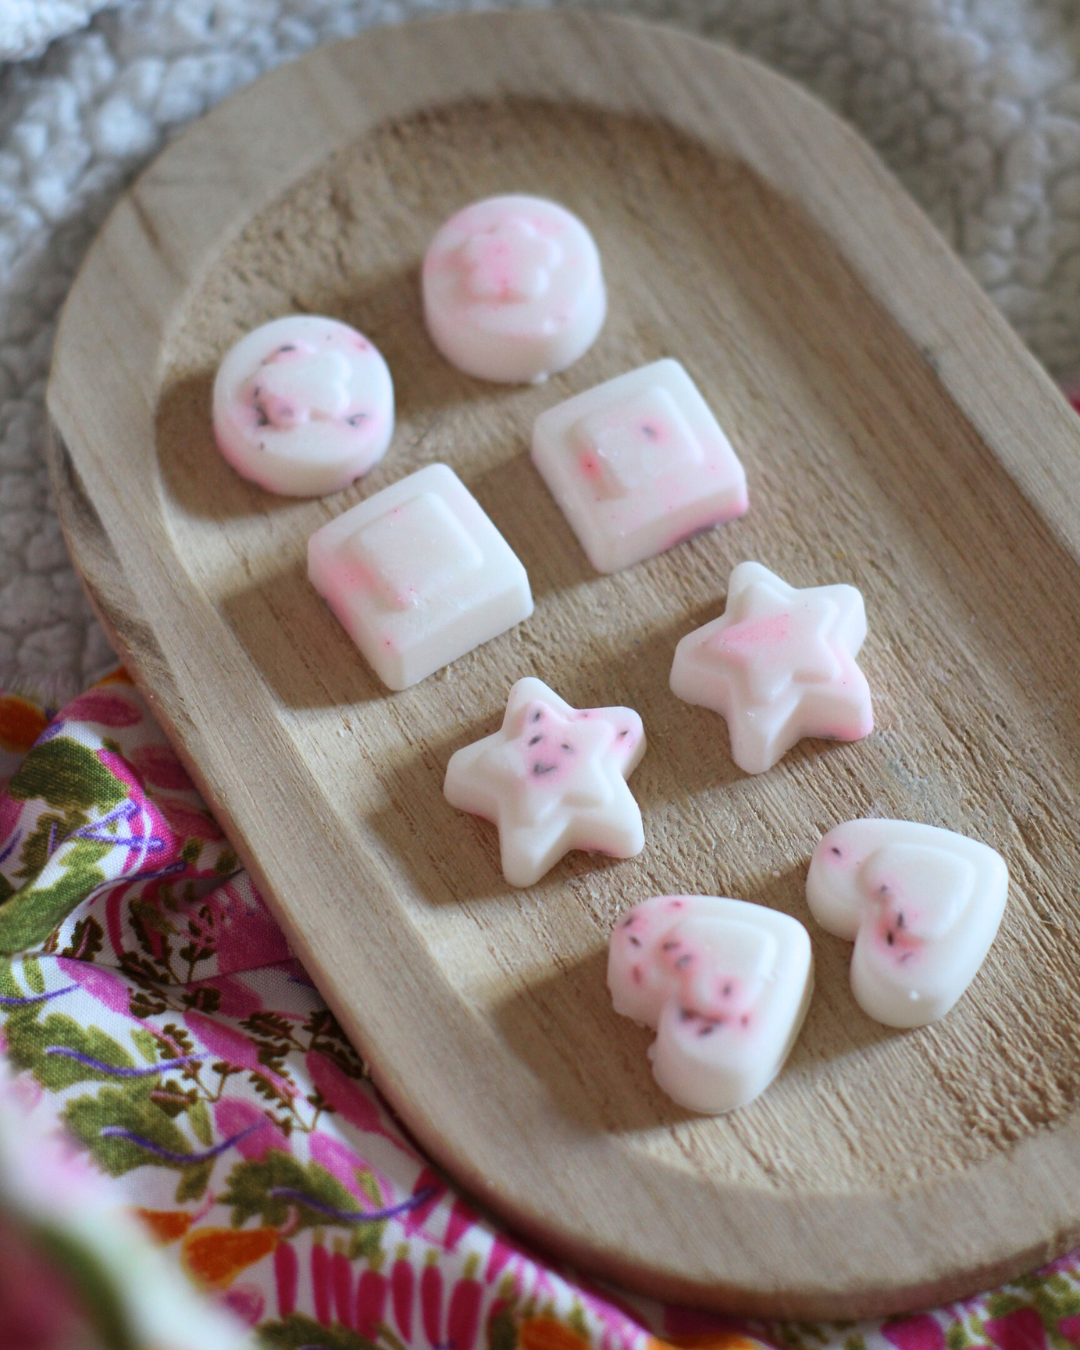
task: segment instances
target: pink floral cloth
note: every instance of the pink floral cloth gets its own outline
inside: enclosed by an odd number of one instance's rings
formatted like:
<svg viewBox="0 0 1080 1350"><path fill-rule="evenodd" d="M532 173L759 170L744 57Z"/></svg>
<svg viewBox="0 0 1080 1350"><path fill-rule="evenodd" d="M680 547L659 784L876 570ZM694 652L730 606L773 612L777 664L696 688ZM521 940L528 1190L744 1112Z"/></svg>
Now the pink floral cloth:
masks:
<svg viewBox="0 0 1080 1350"><path fill-rule="evenodd" d="M476 1215L415 1150L365 1076L362 1064L312 985L132 685L118 673L51 717L28 699L0 694L0 1046L33 1133L44 1136L63 1126L169 1257L269 1346L301 1350L659 1350L656 1343L738 1350L752 1338L798 1350L964 1350L971 1345L1021 1350L1080 1344L1080 1252L1002 1290L919 1317L850 1326L738 1323L599 1289L523 1248ZM0 1279L0 1350L45 1350L52 1341L17 1329L12 1282ZM26 1221L26 1187L20 1212L12 1212L0 1180L0 1266L10 1225ZM123 1345L149 1344L132 1333Z"/></svg>

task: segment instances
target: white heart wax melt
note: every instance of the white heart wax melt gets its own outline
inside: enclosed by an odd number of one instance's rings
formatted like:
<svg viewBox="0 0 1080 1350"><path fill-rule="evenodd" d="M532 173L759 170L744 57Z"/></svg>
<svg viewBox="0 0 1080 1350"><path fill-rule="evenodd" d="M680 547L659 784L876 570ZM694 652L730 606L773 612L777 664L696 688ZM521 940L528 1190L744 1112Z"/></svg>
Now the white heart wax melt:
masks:
<svg viewBox="0 0 1080 1350"><path fill-rule="evenodd" d="M567 851L578 849L623 858L638 854L645 843L640 810L625 781L644 755L646 744L640 715L625 707L574 709L537 678L525 677L511 688L501 730L456 752L449 761L444 788L446 799L455 807L495 822L499 830L503 872L509 884L525 888L539 880Z"/></svg>
<svg viewBox="0 0 1080 1350"><path fill-rule="evenodd" d="M611 936L607 980L615 1011L658 1030L649 1054L657 1084L677 1102L700 1113L719 1114L745 1104L761 1093L778 1074L796 1040L808 1008L814 982L810 940L803 925L787 914L739 900L707 896L659 896L641 903L620 918Z"/></svg>
<svg viewBox="0 0 1080 1350"><path fill-rule="evenodd" d="M695 384L679 362L667 358L617 377L542 412L533 427L532 458L596 570L609 574L660 553L698 532L742 515L748 506L745 470Z"/></svg>
<svg viewBox="0 0 1080 1350"><path fill-rule="evenodd" d="M534 605L525 568L471 494L446 464L433 464L372 495L315 532L308 541L308 575L381 680L393 690L405 689L531 615Z"/></svg>
<svg viewBox="0 0 1080 1350"><path fill-rule="evenodd" d="M394 396L390 373L381 354L366 337L341 322L313 315L292 315L269 322L247 334L226 353L216 376L213 397L214 434L221 453L240 474L272 492L297 496L316 496L340 490L372 468L384 456L394 429Z"/></svg>
<svg viewBox="0 0 1080 1350"><path fill-rule="evenodd" d="M807 899L815 920L830 932L855 943L850 970L852 992L866 1014L887 1025L904 1028L923 1026L947 1014L977 974L997 933L1006 903L1009 877L1004 858L986 844L948 830L908 821L862 819L846 822L826 834L813 853L807 880Z"/></svg>
<svg viewBox="0 0 1080 1350"><path fill-rule="evenodd" d="M425 255L422 277L425 320L432 340L446 359L467 373L486 380L517 383L539 382L577 360L596 339L606 316L606 295L598 250L590 232L576 216L552 201L525 195L507 195L475 202L455 214L438 230Z"/></svg>
<svg viewBox="0 0 1080 1350"><path fill-rule="evenodd" d="M860 591L848 584L795 589L757 562L742 562L731 572L725 614L684 637L676 648L669 685L679 699L715 710L727 720L733 761L747 773L764 773L804 736L853 741L868 735L874 726L869 686L855 660L866 634L865 609Z"/></svg>

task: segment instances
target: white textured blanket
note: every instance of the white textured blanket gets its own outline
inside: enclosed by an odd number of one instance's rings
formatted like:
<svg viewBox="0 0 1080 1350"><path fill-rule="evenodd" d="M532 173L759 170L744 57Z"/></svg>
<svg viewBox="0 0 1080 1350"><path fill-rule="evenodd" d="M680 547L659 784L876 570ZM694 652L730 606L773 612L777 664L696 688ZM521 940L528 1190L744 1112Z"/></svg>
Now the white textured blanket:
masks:
<svg viewBox="0 0 1080 1350"><path fill-rule="evenodd" d="M124 184L175 129L265 70L318 44L377 24L462 6L455 0L134 0L104 9L103 0L0 0L0 57L37 56L0 67L0 688L20 679L67 694L112 662L70 567L51 506L43 460L43 396L55 316L92 233ZM632 0L614 7L660 17L729 41L804 82L857 124L936 221L1033 349L1058 377L1080 368L1080 8L1068 0Z"/></svg>

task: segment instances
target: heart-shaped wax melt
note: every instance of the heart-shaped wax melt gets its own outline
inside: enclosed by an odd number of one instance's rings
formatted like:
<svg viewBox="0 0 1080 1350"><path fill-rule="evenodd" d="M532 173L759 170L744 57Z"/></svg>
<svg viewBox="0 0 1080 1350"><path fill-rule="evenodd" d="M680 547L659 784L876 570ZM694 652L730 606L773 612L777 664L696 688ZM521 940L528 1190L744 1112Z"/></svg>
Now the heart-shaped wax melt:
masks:
<svg viewBox="0 0 1080 1350"><path fill-rule="evenodd" d="M814 851L807 880L807 899L815 919L830 932L855 943L851 966L851 985L856 1000L870 1016L887 1025L906 1028L922 1026L945 1015L959 999L977 973L997 933L1006 902L1009 874L1003 858L986 844L941 828L906 821L863 819L846 822L826 834Z"/></svg>
<svg viewBox="0 0 1080 1350"><path fill-rule="evenodd" d="M780 1070L797 1037L808 1007L813 984L810 942L805 927L787 914L739 900L708 896L659 896L637 905L619 920L609 944L608 984L616 1011L657 1029L657 1037L649 1052L655 1078L663 1090L678 1103L703 1113L718 1114L747 1103L764 1090Z"/></svg>

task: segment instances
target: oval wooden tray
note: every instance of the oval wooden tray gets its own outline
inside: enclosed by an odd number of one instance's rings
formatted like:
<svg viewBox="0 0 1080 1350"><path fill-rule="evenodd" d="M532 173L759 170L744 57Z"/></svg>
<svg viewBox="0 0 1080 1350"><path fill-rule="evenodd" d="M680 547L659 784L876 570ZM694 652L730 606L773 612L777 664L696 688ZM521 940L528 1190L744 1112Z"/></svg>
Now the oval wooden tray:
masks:
<svg viewBox="0 0 1080 1350"><path fill-rule="evenodd" d="M458 18L380 31L281 69L188 130L125 195L90 253L63 313L49 394L56 492L72 550L100 614L319 986L421 1143L491 1210L583 1267L671 1298L759 1314L841 1316L902 1309L964 1294L1043 1260L1080 1238L1078 810L1080 795L1080 436L1074 416L917 209L850 130L796 88L722 48L640 23L549 13ZM613 1014L604 985L605 939L621 908L666 889L735 895L784 909L812 927L818 992L788 1069L758 1102L723 1119L691 1118L654 1089L645 1058L649 1034ZM534 618L410 691L388 695L304 580L308 532L362 496L435 459L455 466L528 567L538 604ZM848 993L849 947L812 926L803 897L805 862L822 830L865 813L895 814L971 832L1004 851L1015 879L1001 936L971 992L941 1025L903 1035L868 1021ZM525 453L533 416L561 397L664 354L684 360L745 461L752 494L748 517L619 575L595 576ZM435 225L466 200L502 190L548 194L581 214L598 236L610 285L611 318L592 352L545 388L504 388L471 381L441 361L424 334L418 299L418 260ZM720 610L731 565L757 558L798 586L849 580L863 589L871 624L863 662L876 696L877 732L856 746L805 743L766 776L748 779L731 765L722 721L669 695L666 678L677 639ZM632 784L646 815L646 852L619 865L573 855L525 894L502 883L494 828L449 809L440 792L449 754L498 725L510 683L531 672L578 705L629 703L643 715L651 747ZM292 309L336 314L374 337L394 370L401 421L387 460L358 486L326 502L273 499L237 478L214 451L208 417L211 375L223 350L248 327Z"/></svg>

